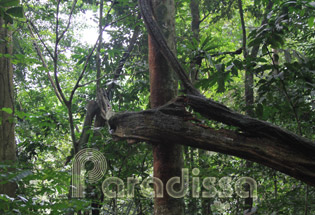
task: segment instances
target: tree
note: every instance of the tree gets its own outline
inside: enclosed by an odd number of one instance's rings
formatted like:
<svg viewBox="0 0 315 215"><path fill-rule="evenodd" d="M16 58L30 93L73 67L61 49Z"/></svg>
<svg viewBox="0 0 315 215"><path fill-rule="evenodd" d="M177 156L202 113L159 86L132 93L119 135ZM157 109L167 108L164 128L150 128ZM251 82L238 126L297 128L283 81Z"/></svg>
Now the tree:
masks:
<svg viewBox="0 0 315 215"><path fill-rule="evenodd" d="M304 181L310 185L314 185L314 174L312 170L315 164L311 158L315 150L315 144L311 141L298 136L290 132L265 122L236 113L224 106L202 96L191 84L184 70L168 46L156 22L152 17L152 10L150 4L146 1L140 1L140 3L144 19L148 27L148 30L160 47L161 51L176 72L182 82L187 94L162 107L155 110L141 113L132 113L118 114L111 119L108 119L111 127L118 131L112 134L125 139L132 139L141 140L148 139L153 142L164 139L200 148L222 152L237 156L266 165ZM185 117L180 120L181 116L193 116L184 109L187 105L200 114L209 119L214 120L230 125L239 127L244 133L237 133L226 130L218 132L219 136L210 129L199 127L193 124L184 123ZM134 125L144 123L143 113L147 117L147 113L153 118L145 124L147 129L137 131ZM165 117L169 117L169 128L164 123L160 124L163 114L167 110ZM281 154L274 154L269 151L271 148L274 153L281 150ZM209 136L215 136L216 142L210 139ZM181 130L186 131L186 134L177 132ZM156 129L160 131L158 136L156 136ZM245 149L244 146L250 146L251 149ZM170 120L171 116L174 116L173 121ZM300 148L297 153L295 148ZM280 162L280 160L286 160L286 162ZM294 155L290 154L295 151ZM264 145L261 141L265 141Z"/></svg>
<svg viewBox="0 0 315 215"><path fill-rule="evenodd" d="M172 198L167 192L166 185L169 179L176 176L181 177L181 170L183 166L182 149L180 145L175 144L171 141L161 141L161 142L153 144L154 168L154 176L162 181L164 186L163 191L164 196L161 198L155 198L154 207L154 214L169 215L183 214L183 203L181 199ZM150 100L151 108L156 108L165 104L176 96L177 92L177 82L175 74L170 65L162 54L156 40L149 35L149 57L150 79ZM174 18L175 14L175 5L174 1L166 1L156 0L151 2L157 21L162 30L169 48L175 53L176 48L175 43L175 22ZM180 189L179 185L176 189Z"/></svg>
<svg viewBox="0 0 315 215"><path fill-rule="evenodd" d="M245 175L255 178L259 184L261 203L254 202L264 214L282 210L289 214L295 214L302 209L312 211L310 202L315 198L311 189L303 191L302 183L253 163L251 167L244 166L244 160L228 155L232 155L262 164L288 174L312 185L314 180L314 143L273 124L288 128L295 132L302 129L307 137L312 138L309 119L314 119L311 111L313 58L312 43L308 42L302 48L294 42L313 40L313 32L306 26L312 26L312 5L305 2L278 2L273 5L265 1L245 2L229 1L192 1L190 6L187 1L176 1L176 14L164 13L171 9L169 3L161 4L147 0L135 1L97 1L91 0L61 1L26 1L27 22L19 24L14 38L15 52L11 59L15 66L16 104L16 115L19 161L30 165L19 169L15 180L19 182L18 198L14 200L1 196L0 209L6 204L22 213L27 209L35 214L44 213L48 209L52 214L97 213L104 209L108 213L124 213L153 214L152 200L142 197L136 185L134 198L104 198L100 194L101 181L88 187L86 199L65 199L69 189L69 163L76 152L85 147L97 148L104 153L108 161L108 176L114 176L126 180L130 175L144 179L153 174L152 160L154 156L154 176L161 178L165 187L170 176L180 175L182 145L191 147L189 168L200 168L200 177L209 176L221 177L229 175L237 177ZM99 27L99 40L93 45L83 45L75 34L80 27L77 18L87 12L96 11L98 15L92 15ZM182 213L181 199L155 198L156 213ZM245 75L255 75L250 84L255 91L255 103L245 103L243 79ZM188 195L184 199L188 213L201 213L202 199L193 199ZM234 196L221 201L231 204L230 213L239 214L241 197ZM208 211L217 212L217 201L220 197L216 196L207 203ZM174 48L173 19L175 15L177 48ZM246 105L251 106L253 115L245 116ZM195 148L218 152L197 154ZM33 196L52 196L43 202ZM139 20L139 7L147 28ZM149 67L151 78L151 95L149 99ZM297 205L291 206L287 198L293 198ZM244 17L243 22L236 27L241 13ZM239 12L237 3L242 4L244 10ZM174 71L179 79L179 85L174 80ZM148 45L151 62L147 63ZM301 50L307 54L304 62ZM246 48L238 49L243 41ZM160 19L164 14L169 22ZM49 75L54 70L54 81ZM190 9L193 17L186 16ZM300 195L306 195L304 203ZM180 96L176 97L178 85ZM150 34L149 44L146 31ZM240 28L246 29L242 35ZM27 23L29 31L24 29ZM169 154L176 154L175 159ZM252 53L247 55L246 49Z"/></svg>
<svg viewBox="0 0 315 215"><path fill-rule="evenodd" d="M11 162L16 160L16 147L14 129L15 131L14 114L14 110L13 69L10 58L12 54L12 47L10 31L8 25L2 17L0 17L0 37L1 41L0 48L1 52L0 67L0 109L1 113L0 117L1 121L0 126L0 163L11 161ZM6 194L10 196L14 196L15 194L16 186L14 182L9 184L4 184L0 185L0 194Z"/></svg>
<svg viewBox="0 0 315 215"><path fill-rule="evenodd" d="M22 7L18 6L19 2L14 1L14 2L6 1L0 3L0 13L1 11L0 20L0 78L0 163L4 163L8 165L4 168L9 170L8 173L12 171L12 168L7 168L13 165L16 160L15 126L15 121L14 116L15 112L14 103L13 68L11 61L12 53L12 30L11 25L13 22L13 18L19 17L23 17ZM16 183L11 181L11 182L7 184L5 183L0 185L0 194L6 194L12 197L15 196L16 187ZM4 170L1 170L2 173Z"/></svg>

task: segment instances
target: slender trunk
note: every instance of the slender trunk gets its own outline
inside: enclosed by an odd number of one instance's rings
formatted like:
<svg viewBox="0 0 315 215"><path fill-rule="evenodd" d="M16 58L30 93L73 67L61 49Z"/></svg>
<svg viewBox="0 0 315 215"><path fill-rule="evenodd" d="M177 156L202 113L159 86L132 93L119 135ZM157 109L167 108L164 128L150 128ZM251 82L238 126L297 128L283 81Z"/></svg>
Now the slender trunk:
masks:
<svg viewBox="0 0 315 215"><path fill-rule="evenodd" d="M104 0L100 0L99 19L99 38L96 56L96 62L97 72L96 77L97 81L96 84L96 93L97 97L100 92L101 86L101 62L100 51L102 46L103 38L103 27L102 23L103 17L103 12ZM101 211L102 204L104 197L103 193L101 192L101 188L99 188L95 185L89 185L90 193L90 197L92 201L91 205L92 209L92 215L99 215ZM100 113L98 113L95 118L94 125L95 128L100 127L104 127L105 125L105 121L100 115ZM95 131L93 136L96 139L101 135Z"/></svg>
<svg viewBox="0 0 315 215"><path fill-rule="evenodd" d="M179 215L183 214L183 204L182 199L178 199L170 197L166 190L167 181L172 177L177 176L181 177L182 159L182 146L174 144L170 142L161 142L161 143L153 145L154 167L154 177L159 178L163 183L163 198L154 198L154 214L159 215ZM164 104L176 96L177 92L177 82L175 75L167 61L163 56L153 38L149 37L149 56L150 78L150 98L151 108L155 108ZM175 5L173 0L168 1L156 0L152 0L152 4L156 18L163 32L169 46L175 53Z"/></svg>
<svg viewBox="0 0 315 215"><path fill-rule="evenodd" d="M267 5L263 20L262 21L261 26L266 24L268 20L267 19L267 15L271 10L273 6L273 1L271 0L269 0L268 5ZM257 45L254 45L251 51L251 56L252 58L256 58L260 47L260 44L255 44Z"/></svg>
<svg viewBox="0 0 315 215"><path fill-rule="evenodd" d="M191 0L190 3L190 8L192 20L191 21L191 29L193 33L192 37L197 41L199 42L199 38L200 28L199 29L200 23L200 16L199 5L200 1L198 0ZM198 71L201 65L201 59L198 55L193 59L191 60L190 67L190 78L193 85L198 79ZM193 198L189 201L191 201L188 205L188 211L192 214L198 213L197 212L197 198ZM194 165L194 157L193 157L195 149L191 147L189 147L190 151L190 169L194 168L193 163ZM198 156L203 151L198 149Z"/></svg>
<svg viewBox="0 0 315 215"><path fill-rule="evenodd" d="M97 49L97 55L96 53L97 61L96 59L97 74L96 76L97 80L96 87L96 91L98 94L100 87L100 81L101 73L101 63L100 52L102 44L103 28L102 22L103 16L103 0L101 0L100 3L99 21L99 41Z"/></svg>
<svg viewBox="0 0 315 215"><path fill-rule="evenodd" d="M252 117L254 117L254 107L253 109L254 101L254 95L253 88L254 80L254 76L252 72L252 68L246 68L245 77L245 94L246 110L246 114ZM263 25L267 23L267 15L272 8L273 4L273 2L269 0L264 17L262 21L261 25ZM259 50L260 45L256 45L252 48L250 56L252 58L256 58ZM253 199L248 197L245 201L245 207L250 208L252 207ZM243 40L243 52L245 60L247 56L246 44L246 40L244 43L244 39ZM241 0L239 0L240 10L240 16L243 17L243 11L241 11L242 4ZM243 39L244 37L246 38L246 34L245 23L242 28L243 28ZM251 168L251 162L246 160L246 164L245 164L247 168ZM275 187L276 185L276 180L275 182ZM275 188L275 193L276 191L276 186ZM243 19L245 18L240 18Z"/></svg>
<svg viewBox="0 0 315 215"><path fill-rule="evenodd" d="M248 66L245 66L245 96L246 114L252 117L254 116L254 112L253 107L254 102L253 83L253 74L251 70ZM243 55L245 62L246 60L248 55L247 46L246 48L247 43L246 28L244 18L244 14L243 9L242 0L238 0L239 11L240 15L242 30L242 43ZM245 199L245 209L251 210L253 203L253 198L250 196L249 197ZM245 166L247 168L251 168L252 164L250 161L246 161ZM246 184L245 188L248 193L250 194L250 188L249 184Z"/></svg>
<svg viewBox="0 0 315 215"><path fill-rule="evenodd" d="M276 171L274 171L274 176L273 174L274 182L274 195L275 199L277 199L278 193L278 189L277 178Z"/></svg>
<svg viewBox="0 0 315 215"><path fill-rule="evenodd" d="M191 23L191 29L193 33L193 38L197 41L199 42L200 24L200 17L199 4L199 0L191 0L190 3L190 8L192 20ZM201 65L201 58L198 56L196 56L192 61L190 67L191 74L190 75L191 82L194 84L198 78L197 76L198 74L198 69Z"/></svg>
<svg viewBox="0 0 315 215"><path fill-rule="evenodd" d="M5 57L1 57L0 60L0 163L7 162L14 162L16 159L16 147L15 138L14 131L15 133L14 114L13 76L13 68L11 63L10 58ZM2 42L0 44L0 54L12 54L12 45L10 40L11 36L6 24L5 24L3 19L0 16L0 38ZM9 183L5 184L0 184L0 194L6 194L12 197L16 196L15 195L16 187L16 183ZM6 108L6 111L2 111L2 108Z"/></svg>
<svg viewBox="0 0 315 215"><path fill-rule="evenodd" d="M27 25L28 28L31 35L31 37L33 41L33 45L36 51L38 56L42 62L43 66L43 67L47 69L47 76L56 95L61 104L63 103L62 99L54 82L53 79L50 74L48 66L43 56L39 46L36 39L35 34L33 32L32 27L33 25L31 21L27 21L29 22Z"/></svg>
<svg viewBox="0 0 315 215"><path fill-rule="evenodd" d="M246 66L245 69L245 97L246 111L247 115L252 116L252 118L254 114L253 109L254 98L253 87L253 74L251 70L251 69ZM248 55L248 51L246 45L247 36L246 35L246 28L245 24L244 17L243 9L242 0L238 0L239 10L241 22L242 30L242 45L244 60L246 60Z"/></svg>
<svg viewBox="0 0 315 215"><path fill-rule="evenodd" d="M199 42L200 32L200 12L199 8L200 0L191 0L190 3L190 8L192 20L191 23L191 29L193 33L193 38L197 41ZM202 58L200 56L196 56L192 61L190 65L190 69L191 73L190 75L191 81L194 84L198 79L198 70L200 67L202 62ZM210 199L201 199L201 207L202 213L203 215L207 215L211 214L211 209L210 205L211 205ZM206 165L201 158L205 153L205 151L201 149L198 149L199 162L199 166L202 168L206 168ZM195 198L192 199L191 208L194 215L197 211L197 203L198 203ZM194 162L192 157L191 160L191 164L195 163ZM194 147L189 149L193 152L194 151ZM191 169L195 168L191 165ZM201 192L203 191L202 189Z"/></svg>
<svg viewBox="0 0 315 215"><path fill-rule="evenodd" d="M308 215L308 200L309 188L308 190L309 187L306 183L305 188L305 202L304 215Z"/></svg>

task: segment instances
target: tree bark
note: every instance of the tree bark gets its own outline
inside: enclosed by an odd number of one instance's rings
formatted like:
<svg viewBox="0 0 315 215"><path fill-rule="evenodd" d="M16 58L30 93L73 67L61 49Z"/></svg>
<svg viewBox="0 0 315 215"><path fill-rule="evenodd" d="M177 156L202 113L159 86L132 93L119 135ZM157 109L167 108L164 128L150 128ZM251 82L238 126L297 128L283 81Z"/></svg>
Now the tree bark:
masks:
<svg viewBox="0 0 315 215"><path fill-rule="evenodd" d="M100 0L99 18L99 38L97 50L96 57L96 63L97 71L96 80L97 78L96 87L96 93L98 92L101 86L101 79L100 81L101 73L101 60L100 53L103 40L103 27L102 23L103 19L103 5L104 1L102 0Z"/></svg>
<svg viewBox="0 0 315 215"><path fill-rule="evenodd" d="M13 68L11 63L10 58L3 56L0 59L0 163L14 161L16 160L16 146L15 139L14 108L13 82ZM11 36L6 24L0 16L0 37L1 41L0 46L0 51L2 55L7 54L12 55L12 51ZM16 187L16 183L9 183L0 185L0 194L6 194L12 197L15 196ZM2 110L2 108L8 108L7 112Z"/></svg>
<svg viewBox="0 0 315 215"><path fill-rule="evenodd" d="M237 156L260 163L292 176L309 184L315 186L315 168L313 159L315 150L315 143L286 130L266 122L236 113L225 106L203 96L192 86L190 81L187 76L185 71L177 59L168 46L152 14L152 8L149 0L139 0L140 9L150 35L154 38L162 54L172 67L182 82L188 96L178 98L187 105L207 119L218 121L231 126L238 127L241 131L238 137L252 137L251 141L245 141L245 146L238 140L236 148L232 137L227 137L224 141L232 140L231 145L209 145L208 150L211 150ZM150 140L148 136L141 134L144 125L141 120L138 124L132 125L132 128L138 128L140 133L133 131L130 136L127 135L123 138L138 139L154 142L160 138ZM169 119L165 119L163 128L171 129L168 125L173 123ZM196 147L202 148L208 148L201 144L196 142L190 144ZM112 130L116 129L119 123L114 120L112 122ZM176 109L171 108L167 110L169 114L176 113ZM169 140L173 140L172 138L164 136L165 134L161 131L159 135ZM189 139L190 137L188 133L179 133ZM123 130L129 129L121 126L121 133L125 133ZM181 140L181 144L190 145L188 144ZM246 149L249 142L250 150ZM239 149L239 145L245 149ZM254 148L258 146L258 151ZM262 144L265 147L261 148ZM179 140L175 138L174 141Z"/></svg>
<svg viewBox="0 0 315 215"><path fill-rule="evenodd" d="M254 79L254 75L251 68L249 68L246 64L245 67L245 82L244 80L245 86L245 104L246 114L249 116L253 117L254 115L254 107L253 109L254 101L254 93L253 89ZM242 30L242 46L244 61L246 62L248 54L247 45L247 39L245 22L244 17L243 5L242 0L238 0L239 11L240 15ZM251 211L253 203L253 199L250 195L250 185L246 183L245 187L245 191L249 193L249 197L245 199L245 203L244 207L247 211ZM250 169L252 165L250 161L246 160L246 161L245 165L246 169Z"/></svg>
<svg viewBox="0 0 315 215"><path fill-rule="evenodd" d="M199 42L200 22L199 0L191 0L190 3L190 8L192 20L191 23L191 29L193 33L193 37L195 40ZM191 82L194 84L197 81L198 77L198 70L201 65L202 59L200 56L196 56L192 61L190 66L191 70L190 75Z"/></svg>
<svg viewBox="0 0 315 215"><path fill-rule="evenodd" d="M170 141L161 140L154 144L153 143L154 171L154 177L159 178L164 184L163 197L161 198L156 197L154 200L154 214L159 215L178 215L183 214L183 200L170 197L166 190L167 181L174 176L181 176L182 160L182 147ZM177 93L177 86L178 86L175 74L171 67L160 51L160 48L154 39L149 35L149 59L150 81L150 103L152 108L155 108L164 104L175 97ZM168 1L158 0L152 0L152 7L157 21L167 42L168 47L175 53L175 5L173 0Z"/></svg>
<svg viewBox="0 0 315 215"><path fill-rule="evenodd" d="M289 175L305 182L310 185L315 186L315 163L314 159L315 149L315 143L294 134L290 132L265 122L248 117L234 112L224 106L209 102L202 103L200 100L206 100L203 98L196 98L196 96L182 96L164 106L147 111L119 113L109 119L109 124L114 136L120 139L126 139L140 141L146 141L168 147L170 142L222 153L235 156L259 163ZM224 119L219 122L228 121L243 130L242 132L232 131L223 129L217 130L208 127L202 124L195 123L188 119L193 119L192 115L185 110L188 106L195 111L206 115L205 110L211 116L214 111ZM216 117L208 117L213 119Z"/></svg>

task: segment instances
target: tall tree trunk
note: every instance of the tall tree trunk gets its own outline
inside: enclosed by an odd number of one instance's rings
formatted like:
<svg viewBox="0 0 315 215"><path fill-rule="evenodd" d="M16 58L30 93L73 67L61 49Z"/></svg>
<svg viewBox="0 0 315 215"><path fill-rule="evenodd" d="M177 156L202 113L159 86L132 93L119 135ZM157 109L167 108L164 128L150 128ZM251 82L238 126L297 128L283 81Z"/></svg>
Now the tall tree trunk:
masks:
<svg viewBox="0 0 315 215"><path fill-rule="evenodd" d="M191 23L191 29L193 33L193 38L195 38L195 40L199 42L200 25L200 21L199 0L191 0L190 3L190 8L192 20ZM196 56L194 60L193 58L190 67L191 75L190 73L191 82L194 84L198 78L197 79L198 71L198 70L201 65L201 60L202 58L198 56Z"/></svg>
<svg viewBox="0 0 315 215"><path fill-rule="evenodd" d="M253 109L254 101L254 93L253 89L254 83L254 75L251 68L246 67L245 70L245 104L246 114L249 116L254 117L254 107ZM248 55L248 51L246 47L246 31L244 18L242 4L242 0L238 0L240 16L242 25L243 42L242 46L244 59L246 60L246 59ZM266 17L273 5L273 1L269 1L267 7L266 6L266 11L263 19L261 25L263 25L267 23L267 19ZM259 50L260 45L256 45L252 48L251 52L250 57L255 58L256 58ZM249 197L245 199L245 209L252 209L253 199ZM252 164L253 163L247 160L245 164L246 168L251 168ZM246 188L249 192L249 186L246 186Z"/></svg>
<svg viewBox="0 0 315 215"><path fill-rule="evenodd" d="M191 24L191 29L193 33L193 38L197 41L199 42L200 36L200 11L199 7L200 3L200 0L191 0L190 3L190 10L192 19ZM190 69L191 72L190 77L192 84L195 84L198 79L198 69L200 68L202 61L202 57L198 56L191 60ZM211 213L211 209L210 205L211 205L210 199L205 198L201 198L201 206L202 214L204 215L208 215ZM193 214L197 213L198 209L198 203L197 199L193 198L192 197L191 202L188 206L188 211L192 214ZM207 168L205 162L200 158L205 155L205 150L199 149L198 150L199 162L199 166L202 168ZM190 147L191 153L191 163L190 168L193 169L193 165L194 163L192 155L194 154L194 148ZM202 189L201 192L203 191Z"/></svg>
<svg viewBox="0 0 315 215"><path fill-rule="evenodd" d="M14 132L15 131L14 118L14 109L13 86L13 68L9 58L3 56L0 59L0 163L16 160L16 148ZM12 54L12 45L10 40L11 36L6 24L0 16L0 40L1 38L0 48L1 54ZM6 194L12 197L15 195L16 187L16 183L9 183L0 185L0 194ZM8 108L7 111L2 111L1 112L2 108Z"/></svg>
<svg viewBox="0 0 315 215"><path fill-rule="evenodd" d="M192 36L195 40L199 42L199 36L200 30L199 25L200 27L200 21L199 0L191 0L190 3L190 10L192 19L191 22L191 29L193 34ZM198 72L198 70L201 65L201 59L198 55L193 59L191 60L190 67L190 78L193 85L197 80ZM195 198L191 198L189 203L188 204L188 213L193 214L197 213L197 199ZM188 151L190 151L190 166L189 164L190 169L193 169L194 161L194 159L195 149L191 147L188 147ZM202 153L202 152L203 151L198 149L199 155Z"/></svg>
<svg viewBox="0 0 315 215"><path fill-rule="evenodd" d="M99 19L99 39L96 56L96 66L97 70L96 79L97 79L96 86L96 94L98 98L100 92L101 86L101 58L100 53L103 41L103 16L104 0L100 0ZM101 211L102 204L104 197L103 193L101 192L101 188L97 188L99 187L95 185L89 185L90 191L91 191L89 194L92 201L91 205L92 209L92 215L99 215ZM99 113L97 113L95 119L94 124L94 128L101 127L105 126L105 120L101 117ZM100 135L95 129L94 134L94 135L95 141Z"/></svg>
<svg viewBox="0 0 315 215"><path fill-rule="evenodd" d="M248 68L248 66L245 66L245 98L246 114L249 116L253 117L254 115L254 111L253 107L254 103L254 98L253 85L254 77L251 68ZM243 35L242 43L243 55L245 62L248 56L247 43L247 41L246 28L244 18L242 0L238 0L239 11L240 15L242 30L242 37ZM253 204L253 198L250 196L249 197L245 199L245 208L247 211L251 211ZM246 161L245 166L247 169L251 168L252 164L252 162L248 161ZM250 195L250 185L246 183L245 189L249 194Z"/></svg>
<svg viewBox="0 0 315 215"><path fill-rule="evenodd" d="M154 214L159 215L178 215L183 214L183 200L170 197L166 190L167 181L172 177L177 176L181 177L181 169L183 164L182 155L182 146L174 144L170 142L165 142L153 145L154 167L154 177L158 178L164 183L163 192L163 198L155 198L154 203ZM150 78L150 98L151 108L155 108L164 104L176 96L177 92L177 82L175 75L167 61L163 56L153 38L149 37L149 56ZM175 54L175 5L173 0L168 1L158 0L152 0L152 7L154 10L155 16L163 32L169 46Z"/></svg>
<svg viewBox="0 0 315 215"><path fill-rule="evenodd" d="M99 18L99 40L97 50L96 59L97 57L96 63L97 71L96 80L97 78L96 87L96 93L98 93L100 88L101 82L100 78L101 76L101 61L100 52L102 44L103 36L103 27L102 23L103 17L103 0L100 0Z"/></svg>

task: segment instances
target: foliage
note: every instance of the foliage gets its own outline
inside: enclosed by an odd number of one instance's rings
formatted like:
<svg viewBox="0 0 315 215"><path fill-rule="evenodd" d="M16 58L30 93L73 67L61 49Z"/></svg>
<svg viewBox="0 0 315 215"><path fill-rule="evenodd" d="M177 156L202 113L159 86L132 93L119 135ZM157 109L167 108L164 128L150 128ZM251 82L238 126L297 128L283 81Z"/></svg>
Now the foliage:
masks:
<svg viewBox="0 0 315 215"><path fill-rule="evenodd" d="M19 6L20 2L19 0L1 0L0 3L0 16L4 18L4 20L8 23L13 23L13 19L16 17L23 18L23 9L20 5Z"/></svg>
<svg viewBox="0 0 315 215"><path fill-rule="evenodd" d="M89 186L94 187L85 199L71 199L67 198L71 176L71 162L66 162L73 149L73 140L70 134L73 126L76 140L80 138L83 123L87 112L86 107L89 101L96 99L96 89L97 53L92 51L95 44L83 43L81 32L92 31L100 22L104 28L104 37L100 49L102 78L100 86L106 88L112 84L111 101L115 111L137 111L149 108L149 79L147 57L147 31L138 16L139 11L136 0L104 1L103 19L99 20L99 9L100 1L88 0L78 0L73 11L73 16L68 27L69 15L74 1L61 0L58 25L56 19L58 1L23 1L24 18L22 9L15 0L0 0L0 14L9 23L13 23L13 33L14 55L8 56L14 64L16 137L18 149L18 163L13 166L1 166L7 168L6 174L1 174L1 183L16 181L19 186L16 199L0 195L0 210L6 210L6 214L65 214L71 211L91 211L96 196L102 205L104 214L135 214L141 210L145 214L152 214L153 200L140 195L138 186L134 198L108 199L101 200L100 184ZM177 56L188 71L194 59L200 61L198 68L198 77L195 86L207 96L223 103L240 112L245 113L244 90L244 70L248 67L255 76L254 82L255 102L254 106L256 118L272 122L314 140L315 102L315 42L314 19L315 3L310 1L275 1L270 11L266 9L268 1L243 1L249 52L257 45L259 49L258 55L245 58L239 54L228 54L240 48L242 43L242 36L237 1L200 1L200 34L199 41L192 37L189 1L176 1ZM208 153L191 149L185 149L185 166L190 169L199 168L201 178L211 176L218 180L226 176L232 177L232 186L240 176L250 176L258 182L258 200L254 203L259 209L259 214L304 214L305 201L307 201L309 215L315 212L315 189L310 188L296 180L261 165L252 164L249 168L242 159L216 153ZM105 156L108 163L108 170L105 177L116 176L126 181L128 177L133 176L143 180L152 174L152 152L150 144L128 145L124 142L115 142L106 128L95 127L90 131L91 135L85 147L98 148ZM185 198L186 210L193 214L202 214L202 207L208 205L214 214L241 214L243 199L234 194L229 198L194 199L189 196ZM73 117L73 125L69 122L69 111L64 103L58 100L47 75L56 72L65 97L69 98L74 87L86 64L86 70L80 83L80 87L75 91L70 109ZM135 46L117 79L114 72L131 42L132 34L137 27L141 30L135 44ZM57 45L58 62L54 62L54 53L56 42L56 26L66 33ZM216 128L226 128L220 123L208 122L209 126ZM46 66L36 50L34 40L38 45ZM91 20L86 23L81 17L88 17L90 13ZM261 26L262 19L266 14L267 22ZM13 110L1 109L9 113Z"/></svg>

